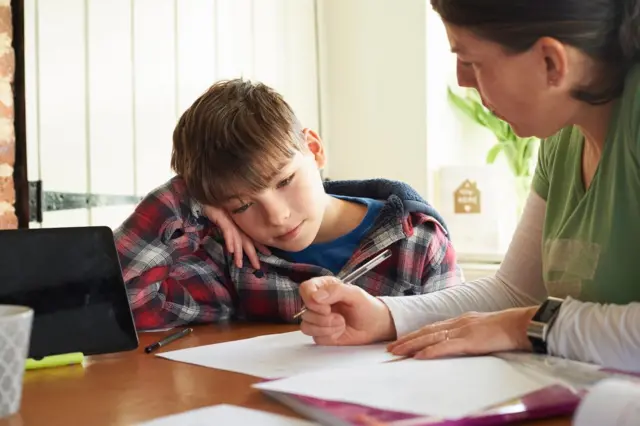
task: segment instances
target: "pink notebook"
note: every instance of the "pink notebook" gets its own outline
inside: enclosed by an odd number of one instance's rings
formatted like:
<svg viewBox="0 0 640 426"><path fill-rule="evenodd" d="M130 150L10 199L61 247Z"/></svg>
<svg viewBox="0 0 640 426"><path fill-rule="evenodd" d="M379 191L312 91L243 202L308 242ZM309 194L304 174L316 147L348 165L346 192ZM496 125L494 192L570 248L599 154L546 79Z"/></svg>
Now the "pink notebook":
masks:
<svg viewBox="0 0 640 426"><path fill-rule="evenodd" d="M339 425L350 426L359 425L382 426L468 426L505 425L520 421L552 417L572 414L580 401L580 396L561 386L552 386L519 399L484 412L480 415L454 420L443 420L399 412L381 410L358 405L340 402L316 399L308 397L269 391L263 391L268 395L289 407L304 417L317 421L324 425Z"/></svg>
<svg viewBox="0 0 640 426"><path fill-rule="evenodd" d="M289 407L301 415L325 425L356 426L469 426L506 425L529 420L572 415L589 388L599 381L612 376L638 380L638 375L619 371L595 368L584 370L567 368L572 363L561 359L548 364L550 369L546 374L557 374L575 385L574 389L560 385L550 386L517 399L486 410L479 414L456 420L446 420L400 412L384 410L343 402L317 399L310 397L267 390L261 390L267 395ZM536 360L536 355L513 359L527 363ZM549 363L545 359L538 357L538 362Z"/></svg>

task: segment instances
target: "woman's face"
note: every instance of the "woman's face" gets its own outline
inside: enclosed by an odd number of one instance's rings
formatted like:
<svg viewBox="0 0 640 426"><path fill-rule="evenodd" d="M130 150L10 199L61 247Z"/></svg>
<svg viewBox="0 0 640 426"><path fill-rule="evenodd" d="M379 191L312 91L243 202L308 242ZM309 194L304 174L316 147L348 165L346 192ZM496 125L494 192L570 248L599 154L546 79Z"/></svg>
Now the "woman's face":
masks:
<svg viewBox="0 0 640 426"><path fill-rule="evenodd" d="M570 63L574 61L573 52L568 51L562 44L553 39L541 39L526 52L515 54L508 52L499 44L479 38L463 28L445 24L452 51L457 54L457 75L459 86L476 88L481 96L486 107L511 125L516 134L523 137L534 136L542 138L552 135L570 123L577 112L578 104L571 96L570 91L575 79L570 72Z"/></svg>

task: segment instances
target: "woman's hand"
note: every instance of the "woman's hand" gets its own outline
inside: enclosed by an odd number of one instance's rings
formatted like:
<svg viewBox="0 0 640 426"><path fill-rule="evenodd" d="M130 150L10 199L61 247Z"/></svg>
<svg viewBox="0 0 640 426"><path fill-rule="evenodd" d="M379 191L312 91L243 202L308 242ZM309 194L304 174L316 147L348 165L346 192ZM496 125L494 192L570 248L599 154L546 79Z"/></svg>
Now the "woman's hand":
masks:
<svg viewBox="0 0 640 426"><path fill-rule="evenodd" d="M226 211L221 209L209 206L204 206L204 211L206 215L222 232L225 242L227 250L234 255L235 265L241 269L243 262L243 253L246 254L253 268L260 269L260 262L257 254L256 249L266 255L272 254L267 247L261 244L255 242L250 238L241 230L236 225Z"/></svg>
<svg viewBox="0 0 640 426"><path fill-rule="evenodd" d="M302 316L301 331L305 334L313 337L316 343L322 345L361 345L381 341L395 339L395 327L389 310L384 303L357 286L345 284L335 277L315 277L300 284L300 294L307 311Z"/></svg>
<svg viewBox="0 0 640 426"><path fill-rule="evenodd" d="M528 308L516 308L493 313L469 313L456 318L432 324L407 335L388 345L388 350L396 355L405 356L412 356L419 359L430 359L450 356L469 355L481 355L503 351L518 350L531 350L531 346L526 334L527 325L537 310L537 306Z"/></svg>

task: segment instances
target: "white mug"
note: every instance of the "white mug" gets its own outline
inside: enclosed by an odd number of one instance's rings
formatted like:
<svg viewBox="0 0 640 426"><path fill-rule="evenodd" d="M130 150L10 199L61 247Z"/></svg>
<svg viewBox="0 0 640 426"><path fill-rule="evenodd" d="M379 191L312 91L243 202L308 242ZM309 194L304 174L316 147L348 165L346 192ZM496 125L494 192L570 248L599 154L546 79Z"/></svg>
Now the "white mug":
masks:
<svg viewBox="0 0 640 426"><path fill-rule="evenodd" d="M33 309L24 306L0 305L0 418L11 416L19 411L21 402L23 377L25 372L25 363L28 355L33 319Z"/></svg>

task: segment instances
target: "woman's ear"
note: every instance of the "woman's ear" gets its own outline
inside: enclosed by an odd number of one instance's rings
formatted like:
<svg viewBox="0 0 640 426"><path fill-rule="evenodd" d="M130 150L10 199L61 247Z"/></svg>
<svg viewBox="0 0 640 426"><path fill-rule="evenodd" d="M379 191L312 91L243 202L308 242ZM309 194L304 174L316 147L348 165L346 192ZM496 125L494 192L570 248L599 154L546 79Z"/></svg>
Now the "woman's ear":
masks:
<svg viewBox="0 0 640 426"><path fill-rule="evenodd" d="M550 87L559 87L565 83L569 69L569 59L567 49L561 42L553 38L547 37L543 37L537 42L539 51L540 51L544 59L546 66L547 85Z"/></svg>

